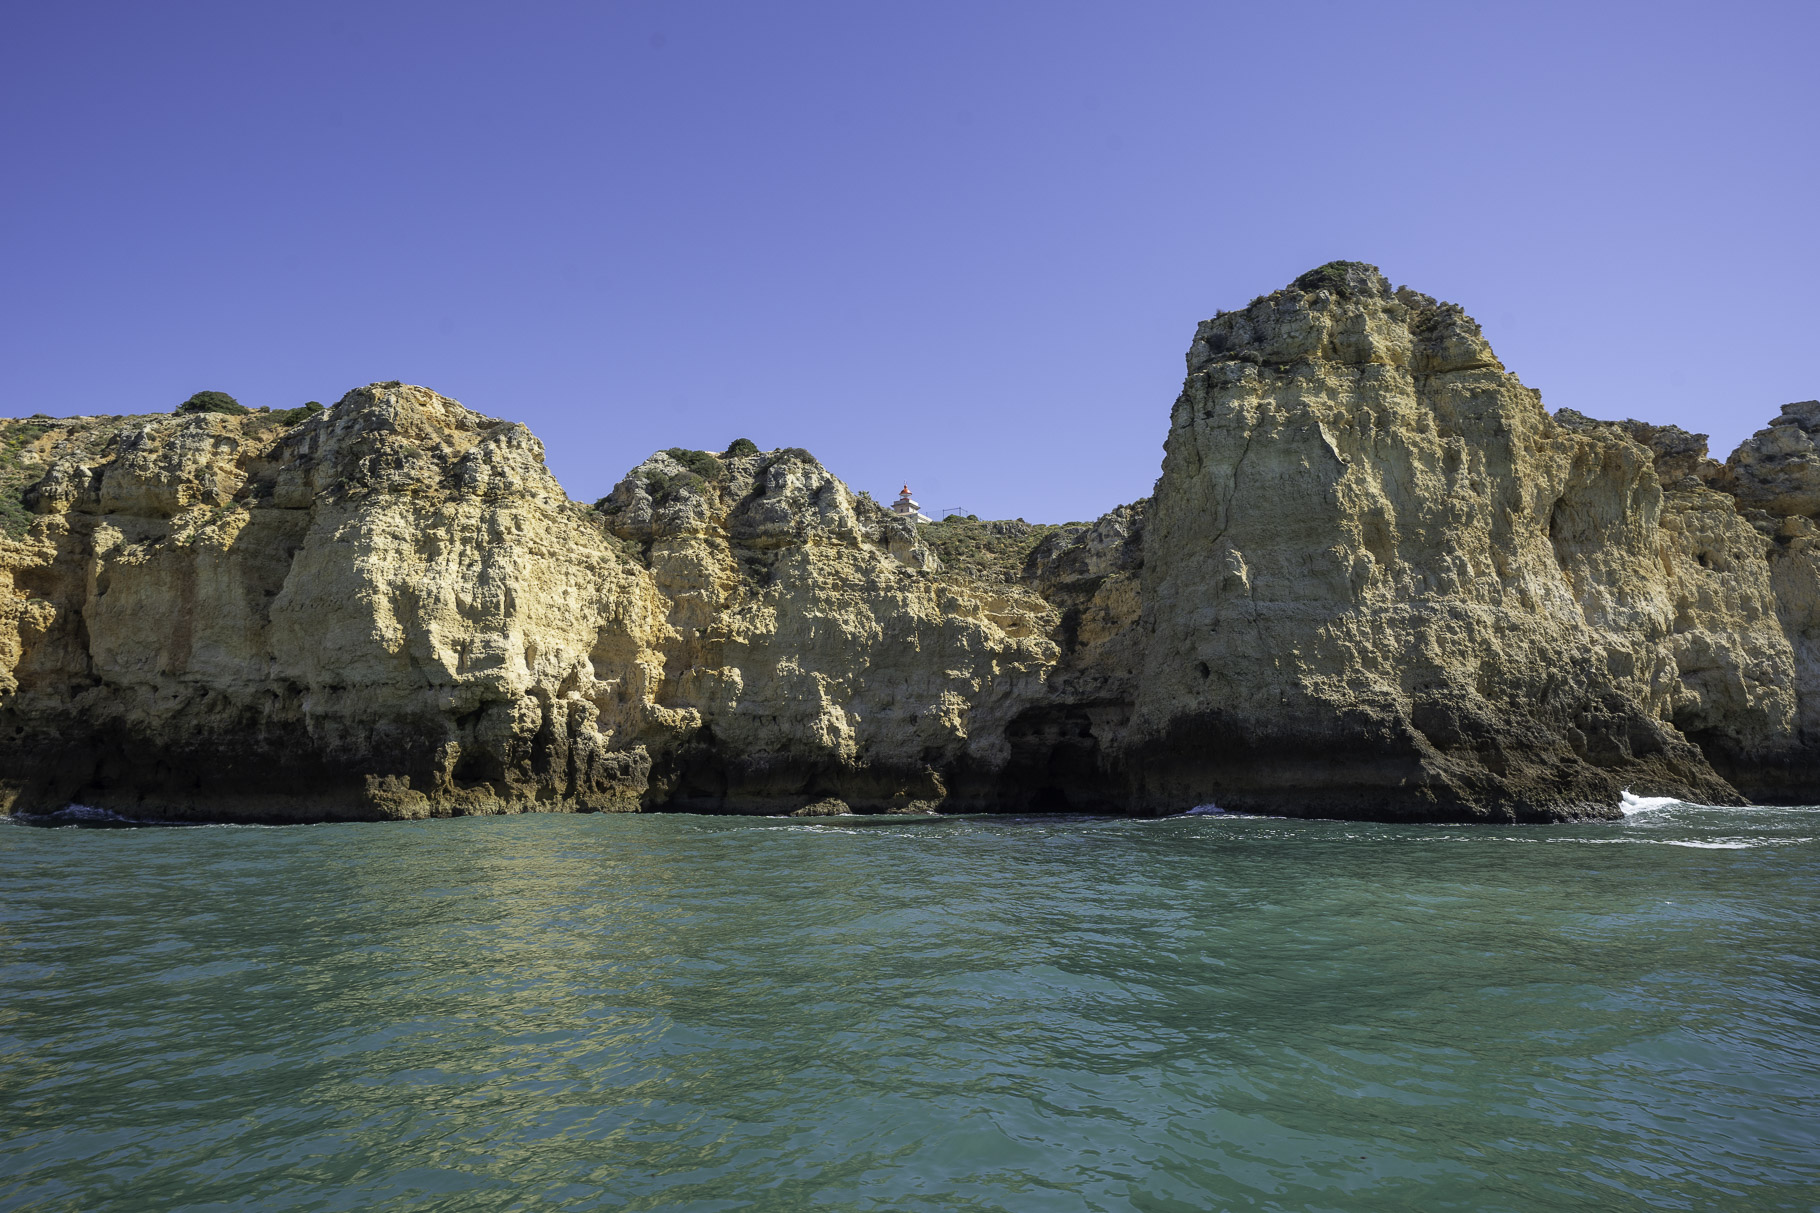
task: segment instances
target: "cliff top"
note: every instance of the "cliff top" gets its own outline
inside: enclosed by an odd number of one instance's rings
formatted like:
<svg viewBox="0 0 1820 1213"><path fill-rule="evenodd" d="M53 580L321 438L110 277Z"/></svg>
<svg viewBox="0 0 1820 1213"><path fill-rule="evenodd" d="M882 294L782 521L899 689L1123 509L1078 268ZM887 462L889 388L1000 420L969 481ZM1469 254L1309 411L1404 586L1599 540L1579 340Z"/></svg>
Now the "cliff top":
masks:
<svg viewBox="0 0 1820 1213"><path fill-rule="evenodd" d="M0 419L0 537L17 538L24 534L34 516L22 501L26 489L45 475L56 458L73 455L98 461L111 441L121 432L166 418L162 415L82 416L58 418L37 414L23 419Z"/></svg>
<svg viewBox="0 0 1820 1213"><path fill-rule="evenodd" d="M1058 533L1085 530L1085 523L1031 524L1022 519L1004 520L981 520L973 516L954 515L931 523L921 529L921 537L939 556L944 567L955 572L991 581L1015 582L1021 578L1029 555L1045 540Z"/></svg>
<svg viewBox="0 0 1820 1213"><path fill-rule="evenodd" d="M1290 289L1308 293L1325 290L1342 297L1364 297L1389 298L1394 293L1389 282L1375 265L1353 261L1332 261L1301 275L1292 282Z"/></svg>
<svg viewBox="0 0 1820 1213"><path fill-rule="evenodd" d="M1221 364L1248 364L1273 373L1286 373L1301 363L1326 362L1355 366L1377 364L1400 368L1418 376L1478 369L1504 371L1477 323L1459 307L1405 287L1393 288L1377 267L1364 262L1333 261L1306 272L1285 287L1256 298L1242 310L1220 312L1199 325L1186 357L1190 376Z"/></svg>

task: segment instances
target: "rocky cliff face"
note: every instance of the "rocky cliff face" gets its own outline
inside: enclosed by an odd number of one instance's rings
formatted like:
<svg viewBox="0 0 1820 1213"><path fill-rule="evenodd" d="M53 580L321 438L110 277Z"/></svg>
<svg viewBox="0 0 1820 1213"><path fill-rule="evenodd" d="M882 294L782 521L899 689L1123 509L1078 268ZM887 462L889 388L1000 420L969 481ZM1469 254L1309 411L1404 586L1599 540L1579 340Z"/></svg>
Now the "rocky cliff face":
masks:
<svg viewBox="0 0 1820 1213"><path fill-rule="evenodd" d="M1820 459L1815 436L1820 430L1820 400L1784 405L1780 416L1740 446L1722 466L1708 462L1698 475L1735 501L1741 515L1762 538L1777 620L1794 656L1792 674L1777 670L1794 697L1796 718L1792 734L1785 733L1758 761L1732 762L1721 752L1715 760L1748 796L1793 804L1820 801L1820 527ZM1761 567L1752 562L1752 575Z"/></svg>
<svg viewBox="0 0 1820 1213"><path fill-rule="evenodd" d="M1757 536L1728 509L1666 508L1652 451L1615 427L1558 423L1502 364L1461 309L1390 285L1369 266L1345 265L1322 270L1197 330L1147 530L1143 587L1144 668L1122 752L1141 800L1162 805L1199 793L1235 807L1408 817L1558 816L1586 803L1611 803L1632 782L1707 801L1733 795L1673 720L1719 716L1750 745L1791 722L1793 698L1777 680L1791 664L1761 565L1740 578L1684 567L1681 548L1714 549L1728 571ZM1765 649L1746 663L1730 660L1761 639Z"/></svg>
<svg viewBox="0 0 1820 1213"><path fill-rule="evenodd" d="M257 820L402 817L531 809L789 812L1063 808L1164 813L1214 801L1225 808L1398 819L1539 820L1612 812L1622 787L1712 801L1820 798L1820 453L1820 404L1793 405L1721 466L1684 430L1545 412L1459 308L1389 284L1371 267L1338 262L1197 329L1154 496L1088 524L1048 527L954 519L919 529L851 490L802 450L656 453L592 508L567 500L524 427L484 417L423 388L377 383L312 416L141 416L0 423L0 525L0 804L25 813L81 802L141 816Z"/></svg>
<svg viewBox="0 0 1820 1213"><path fill-rule="evenodd" d="M861 810L967 803L982 794L971 774L1000 767L1006 706L1040 692L1053 611L1021 586L953 584L930 574L936 562L910 526L850 492L802 450L707 460L707 478L660 454L633 472L599 511L569 501L544 467L541 446L524 427L483 417L425 389L385 383L351 393L334 408L286 429L263 417L197 416L68 423L38 438L44 473L24 496L39 520L0 556L6 614L0 621L0 777L13 810L42 810L75 801L144 816L278 820L663 805L730 811L790 811L837 796Z"/></svg>

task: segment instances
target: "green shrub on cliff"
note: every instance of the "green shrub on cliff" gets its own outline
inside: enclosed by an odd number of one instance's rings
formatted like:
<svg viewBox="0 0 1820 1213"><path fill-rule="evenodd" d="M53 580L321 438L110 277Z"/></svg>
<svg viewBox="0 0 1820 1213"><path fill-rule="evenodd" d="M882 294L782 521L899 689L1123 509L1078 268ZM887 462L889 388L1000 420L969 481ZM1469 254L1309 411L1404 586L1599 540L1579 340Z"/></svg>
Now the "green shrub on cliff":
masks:
<svg viewBox="0 0 1820 1213"><path fill-rule="evenodd" d="M659 503L670 501L685 493L704 494L709 482L706 478L691 471L670 474L654 471L647 471L639 475L653 499Z"/></svg>
<svg viewBox="0 0 1820 1213"><path fill-rule="evenodd" d="M9 538L18 538L26 532L31 520L31 513L25 507L19 493L15 491L8 491L0 495L0 533Z"/></svg>
<svg viewBox="0 0 1820 1213"><path fill-rule="evenodd" d="M671 448L663 452L694 475L705 481L717 481L725 478L725 469L719 458L709 452L682 448Z"/></svg>
<svg viewBox="0 0 1820 1213"><path fill-rule="evenodd" d="M228 415L249 414L252 410L242 405L230 395L217 391L202 391L196 393L172 412L178 415L189 415L209 413Z"/></svg>
<svg viewBox="0 0 1820 1213"><path fill-rule="evenodd" d="M292 409L278 411L272 414L273 418L286 427L297 424L313 415L324 411L324 406L317 401L309 401L303 405Z"/></svg>
<svg viewBox="0 0 1820 1213"><path fill-rule="evenodd" d="M724 450L722 458L730 459L760 454L760 448L752 440L745 438L737 438Z"/></svg>
<svg viewBox="0 0 1820 1213"><path fill-rule="evenodd" d="M649 468L636 474L653 499L661 504L687 493L704 495L710 484L724 480L727 473L719 458L708 452L683 448L671 448L662 452L685 469L673 474ZM604 498L596 505L603 513L612 512L613 506L610 498Z"/></svg>
<svg viewBox="0 0 1820 1213"><path fill-rule="evenodd" d="M1293 284L1295 288L1308 292L1326 290L1339 297L1349 297L1376 276L1377 268L1366 263L1350 261L1332 261L1307 272L1296 279Z"/></svg>
<svg viewBox="0 0 1820 1213"><path fill-rule="evenodd" d="M49 427L25 422L0 422L0 533L13 538L23 535L33 517L23 504L22 495L24 488L42 473L42 468L27 468L21 464L20 453L48 431Z"/></svg>

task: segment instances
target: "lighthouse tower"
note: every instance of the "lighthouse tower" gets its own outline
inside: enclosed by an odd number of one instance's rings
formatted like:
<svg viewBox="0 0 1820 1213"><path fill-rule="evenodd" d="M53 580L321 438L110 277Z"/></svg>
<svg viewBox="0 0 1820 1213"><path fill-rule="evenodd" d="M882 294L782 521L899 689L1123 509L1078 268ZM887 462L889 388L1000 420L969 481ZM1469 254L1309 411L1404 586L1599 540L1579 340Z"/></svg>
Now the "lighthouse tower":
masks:
<svg viewBox="0 0 1820 1213"><path fill-rule="evenodd" d="M927 523L933 520L920 512L920 506L912 499L909 487L905 483L898 498L890 508L900 516L909 518L913 521L919 523Z"/></svg>

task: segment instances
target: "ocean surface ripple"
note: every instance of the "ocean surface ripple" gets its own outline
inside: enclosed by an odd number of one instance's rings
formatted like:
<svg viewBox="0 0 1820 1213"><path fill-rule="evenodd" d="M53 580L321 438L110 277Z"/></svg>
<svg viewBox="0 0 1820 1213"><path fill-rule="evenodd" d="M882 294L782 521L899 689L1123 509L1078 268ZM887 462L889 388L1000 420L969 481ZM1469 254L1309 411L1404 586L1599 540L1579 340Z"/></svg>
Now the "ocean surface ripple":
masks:
<svg viewBox="0 0 1820 1213"><path fill-rule="evenodd" d="M1561 827L1398 827L1201 814L1152 821L1076 818L744 820L675 816L538 816L383 825L96 829L93 810L53 829L0 825L0 1210L1208 1210L1815 1210L1820 1194L1820 809L1715 809L1641 801L1623 822Z"/></svg>

